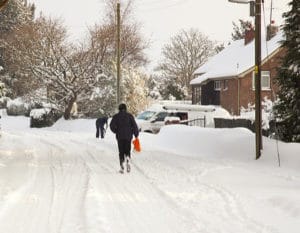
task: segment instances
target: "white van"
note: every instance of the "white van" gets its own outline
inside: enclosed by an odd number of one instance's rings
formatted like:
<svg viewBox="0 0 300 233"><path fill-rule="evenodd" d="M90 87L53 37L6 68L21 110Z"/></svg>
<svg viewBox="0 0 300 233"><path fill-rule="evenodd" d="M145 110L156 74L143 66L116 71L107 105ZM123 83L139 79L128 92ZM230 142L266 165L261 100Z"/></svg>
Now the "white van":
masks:
<svg viewBox="0 0 300 233"><path fill-rule="evenodd" d="M197 118L198 119L202 121L201 119L204 119L204 125L201 123L195 123L199 126L206 127L214 127L214 118L217 117L230 117L230 115L228 111L219 106L207 105L201 105L181 104L167 104L169 105L164 105L163 108L164 109L168 111L185 111L188 113L188 117L187 121L189 122L189 125L193 125L193 121L197 122Z"/></svg>
<svg viewBox="0 0 300 233"><path fill-rule="evenodd" d="M139 131L146 132L152 132L150 126L151 122L155 119L157 114L162 111L166 112L165 111L162 107L162 106L158 104L159 105L152 105L151 107L137 115L136 120L139 130Z"/></svg>
<svg viewBox="0 0 300 233"><path fill-rule="evenodd" d="M227 115L230 116L230 114L225 110L221 108L214 106L205 106L185 104L168 104L164 105L155 105L140 114L136 117L136 121L138 125L140 131L145 132L154 133L158 133L161 127L162 127L166 124L165 119L170 116L179 118L181 124L193 125L197 126L206 127L214 127L214 117Z"/></svg>
<svg viewBox="0 0 300 233"><path fill-rule="evenodd" d="M179 117L181 121L182 120L186 120L187 118L187 112L181 111L172 110L168 110L163 108L163 105L158 104L152 106L143 112L139 114L136 118L136 120L139 130L143 132L156 133L158 133L160 129L164 124L165 126L165 118L169 116Z"/></svg>
<svg viewBox="0 0 300 233"><path fill-rule="evenodd" d="M167 117L169 119L178 119L178 123L188 119L188 112L179 111L171 111L163 110L161 111L155 112L147 111L143 112L137 116L136 120L140 131L152 133L157 133L160 131L161 127L167 124L166 121ZM151 115L150 119L148 117Z"/></svg>

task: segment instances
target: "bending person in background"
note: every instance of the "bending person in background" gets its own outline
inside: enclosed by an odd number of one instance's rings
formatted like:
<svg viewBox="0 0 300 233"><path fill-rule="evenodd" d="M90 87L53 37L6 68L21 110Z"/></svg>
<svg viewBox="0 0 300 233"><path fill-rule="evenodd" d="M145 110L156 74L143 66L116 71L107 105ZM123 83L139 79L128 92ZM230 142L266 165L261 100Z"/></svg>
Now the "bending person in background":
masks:
<svg viewBox="0 0 300 233"><path fill-rule="evenodd" d="M96 120L96 138L99 138L99 132L100 132L102 140L104 137L105 133L108 126L108 117L104 116L105 117L101 117Z"/></svg>

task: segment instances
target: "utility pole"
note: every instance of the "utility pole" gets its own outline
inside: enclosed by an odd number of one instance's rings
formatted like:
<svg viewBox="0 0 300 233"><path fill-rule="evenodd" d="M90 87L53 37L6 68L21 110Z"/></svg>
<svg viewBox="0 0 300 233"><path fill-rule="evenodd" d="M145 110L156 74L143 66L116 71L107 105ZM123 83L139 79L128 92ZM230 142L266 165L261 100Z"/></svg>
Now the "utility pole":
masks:
<svg viewBox="0 0 300 233"><path fill-rule="evenodd" d="M116 103L117 101L117 107L120 103L120 99L121 101L120 94L120 81L121 77L120 64L120 53L121 55L120 46L120 3L118 0L117 5L117 36L116 40L117 54L117 98Z"/></svg>
<svg viewBox="0 0 300 233"><path fill-rule="evenodd" d="M230 2L243 4L247 4L250 3L250 16L255 16L255 65L254 69L255 73L255 131L256 151L256 159L259 159L261 155L262 145L262 131L261 124L262 126L261 104L261 9L262 1L264 0L227 0ZM255 5L254 9L253 11L253 9L254 4Z"/></svg>
<svg viewBox="0 0 300 233"><path fill-rule="evenodd" d="M261 124L262 120L261 109L261 0L256 0L255 3L255 120L256 142L256 159L259 159L261 155L262 145L262 133Z"/></svg>

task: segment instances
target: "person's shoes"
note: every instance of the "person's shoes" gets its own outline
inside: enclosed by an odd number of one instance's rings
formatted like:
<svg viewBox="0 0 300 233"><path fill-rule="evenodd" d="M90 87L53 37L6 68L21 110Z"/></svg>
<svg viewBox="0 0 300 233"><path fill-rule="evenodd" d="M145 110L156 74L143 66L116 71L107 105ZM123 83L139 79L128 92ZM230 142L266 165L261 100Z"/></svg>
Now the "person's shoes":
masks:
<svg viewBox="0 0 300 233"><path fill-rule="evenodd" d="M120 168L120 172L119 170L120 173L124 173L124 167L125 163L123 162Z"/></svg>

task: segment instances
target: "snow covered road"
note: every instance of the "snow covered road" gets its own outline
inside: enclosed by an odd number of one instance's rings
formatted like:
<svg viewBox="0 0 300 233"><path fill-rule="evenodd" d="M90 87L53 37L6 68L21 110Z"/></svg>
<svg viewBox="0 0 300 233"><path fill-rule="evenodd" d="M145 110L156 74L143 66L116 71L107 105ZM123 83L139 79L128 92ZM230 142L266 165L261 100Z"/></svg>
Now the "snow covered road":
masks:
<svg viewBox="0 0 300 233"><path fill-rule="evenodd" d="M206 156L184 156L154 147L155 135L141 135L144 146L143 153L133 154L133 168L130 174L119 174L117 150L113 134L108 134L104 140L95 140L92 128L89 133L39 129L5 130L0 140L0 232L11 233L120 233L232 233L236 232L251 233L287 233L296 233L299 229L300 205L299 190L300 173L293 170L282 170L264 161L258 165L255 161L247 161L224 158L210 158Z"/></svg>
<svg viewBox="0 0 300 233"><path fill-rule="evenodd" d="M11 233L24 232L28 233L45 232L55 233L60 232L160 232L191 232L186 217L182 213L143 173L135 164L131 174L118 174L118 160L114 148L110 148L103 143L97 141L98 145L85 142L68 134L58 137L52 132L44 133L14 135L10 134L4 135L4 139L15 141L14 146L0 151L1 157L1 182L1 186L6 188L6 193L2 193L0 226L1 232Z"/></svg>

